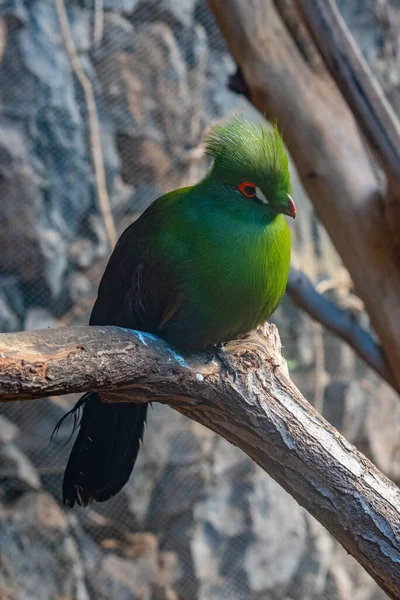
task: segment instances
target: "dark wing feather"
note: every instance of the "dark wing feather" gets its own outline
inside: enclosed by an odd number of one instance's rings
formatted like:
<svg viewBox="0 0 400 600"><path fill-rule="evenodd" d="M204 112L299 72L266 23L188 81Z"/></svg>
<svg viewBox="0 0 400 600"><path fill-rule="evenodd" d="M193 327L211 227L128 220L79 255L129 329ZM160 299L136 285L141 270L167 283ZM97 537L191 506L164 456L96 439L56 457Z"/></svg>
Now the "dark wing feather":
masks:
<svg viewBox="0 0 400 600"><path fill-rule="evenodd" d="M98 394L93 392L86 395L78 402L74 411L84 405L78 434L69 458L63 481L63 498L65 504L72 507L75 502L84 506L93 500L105 501L118 492L128 480L136 460L143 434L148 406L131 403L106 404L102 402ZM90 318L90 325L116 325L156 333L177 313L180 305L180 295L172 285L172 278L151 259L151 233L156 225L152 205L137 221L127 228L120 238L111 256L99 287L98 296Z"/></svg>
<svg viewBox="0 0 400 600"><path fill-rule="evenodd" d="M99 286L98 295L90 317L89 325L117 325L140 329L142 325L142 311L134 308L143 304L143 300L131 295L143 290L143 257L146 251L146 242L149 237L146 233L146 212L138 220L130 225L123 233L119 239L109 260ZM121 306L125 304L125 310L121 313Z"/></svg>

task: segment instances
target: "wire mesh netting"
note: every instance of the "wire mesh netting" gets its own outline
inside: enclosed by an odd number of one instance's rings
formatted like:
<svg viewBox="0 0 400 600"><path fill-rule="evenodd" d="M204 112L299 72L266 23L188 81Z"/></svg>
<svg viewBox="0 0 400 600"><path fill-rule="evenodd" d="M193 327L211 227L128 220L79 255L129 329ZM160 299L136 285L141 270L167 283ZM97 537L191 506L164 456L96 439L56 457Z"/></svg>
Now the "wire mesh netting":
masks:
<svg viewBox="0 0 400 600"><path fill-rule="evenodd" d="M226 81L236 69L205 2L198 0L0 0L0 43L5 42L0 71L0 328L3 332L87 323L109 252L114 227L119 234L161 193L198 181L208 165L200 143L209 124L238 110L252 118L260 118L245 100L227 89ZM9 599L100 598L172 600L251 600L327 598L348 600L384 598L366 574L306 512L238 449L163 405L153 407L134 475L121 493L106 503L65 512L61 499L62 474L69 454L71 423L66 423L51 446L49 442L54 426L79 396L2 405L0 420L0 596ZM398 404L389 390L365 369L347 348L285 300L275 315L293 377L304 394L354 443L358 444L391 478L398 480ZM366 317L339 258L320 225L293 169L294 191L300 217L293 232L295 260L316 280L324 280L324 290L366 322ZM395 105L399 82L395 78L396 42L391 55L382 40L392 39L372 1L356 2L363 10L340 3L370 62L381 77ZM397 20L396 3L387 4Z"/></svg>

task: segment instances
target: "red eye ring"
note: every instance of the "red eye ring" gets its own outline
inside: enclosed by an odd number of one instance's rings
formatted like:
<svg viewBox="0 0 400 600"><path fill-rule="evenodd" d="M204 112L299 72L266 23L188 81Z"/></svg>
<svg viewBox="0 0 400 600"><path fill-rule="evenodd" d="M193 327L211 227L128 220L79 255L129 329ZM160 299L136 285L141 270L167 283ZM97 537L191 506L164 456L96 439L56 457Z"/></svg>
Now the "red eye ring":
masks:
<svg viewBox="0 0 400 600"><path fill-rule="evenodd" d="M238 187L238 189L242 194L243 195L248 198L254 198L256 195L256 187L252 182L248 182L246 181L241 183Z"/></svg>

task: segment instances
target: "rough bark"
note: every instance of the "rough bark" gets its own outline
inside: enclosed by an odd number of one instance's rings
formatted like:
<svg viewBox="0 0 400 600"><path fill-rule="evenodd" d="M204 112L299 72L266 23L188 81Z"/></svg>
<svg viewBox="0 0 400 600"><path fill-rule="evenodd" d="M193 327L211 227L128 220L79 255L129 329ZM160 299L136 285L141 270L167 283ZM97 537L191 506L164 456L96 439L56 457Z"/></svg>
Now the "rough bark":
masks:
<svg viewBox="0 0 400 600"><path fill-rule="evenodd" d="M280 17L272 0L209 0L209 5L226 40L230 50L244 77L250 101L271 120L277 119L304 185L319 215L351 275L357 290L365 305L396 379L400 384L400 328L392 325L400 322L400 268L395 244L386 220L386 205L355 119L335 83L321 63L315 68L300 50Z"/></svg>
<svg viewBox="0 0 400 600"><path fill-rule="evenodd" d="M336 5L335 0L298 0L305 20L330 72L349 105L368 140L388 179L388 189L383 200L386 208L385 214L388 227L392 234L392 240L398 252L400 248L398 232L400 224L400 124L394 111L370 68L361 53Z"/></svg>
<svg viewBox="0 0 400 600"><path fill-rule="evenodd" d="M326 527L359 562L391 598L400 598L400 491L374 465L343 438L303 397L289 378L285 362L280 353L280 342L276 327L266 324L263 329L242 340L231 342L227 347L229 361L236 370L237 380L225 373L218 362L209 360L205 354L184 356L154 336L115 327L84 327L0 335L0 395L3 401L37 398L44 395L98 389L106 401L157 401L168 404L183 414L208 427L242 449L279 483L303 506Z"/></svg>

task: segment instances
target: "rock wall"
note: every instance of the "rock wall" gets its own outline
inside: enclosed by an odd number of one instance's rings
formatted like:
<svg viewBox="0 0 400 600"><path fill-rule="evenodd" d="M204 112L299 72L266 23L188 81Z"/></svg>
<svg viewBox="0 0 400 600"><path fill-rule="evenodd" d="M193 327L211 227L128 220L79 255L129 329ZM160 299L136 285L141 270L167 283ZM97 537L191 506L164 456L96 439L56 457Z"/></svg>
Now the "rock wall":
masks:
<svg viewBox="0 0 400 600"><path fill-rule="evenodd" d="M333 600L377 600L384 597L369 577L305 511L241 452L220 438L162 405L151 410L144 443L133 477L122 493L103 505L63 512L60 495L62 475L69 451L69 427L63 427L55 444L47 444L55 423L76 397L2 406L0 425L0 596L9 599L97 598L173 600L304 600L322 598ZM88 107L63 40L55 4L52 0L0 0L0 16L7 32L5 50L0 67L0 195L0 331L86 323L109 250L98 203L95 176L91 156ZM238 109L252 117L256 116L245 101L226 90L226 78L235 68L205 4L200 0L104 0L102 42L94 44L94 3L71 0L66 3L72 37L95 94L109 197L119 232L162 192L196 181L208 165L201 153L202 134L209 123ZM392 393L355 358L351 351L308 319L286 300L273 318L278 324L293 377L304 393L341 430L395 480L400 479L398 455L399 405ZM340 2L342 12L394 105L399 111L398 40L393 32L400 15L397 3L360 0L356 3ZM293 169L294 189L299 217L294 228L294 260L336 299L354 311L368 324L336 253L318 222Z"/></svg>

